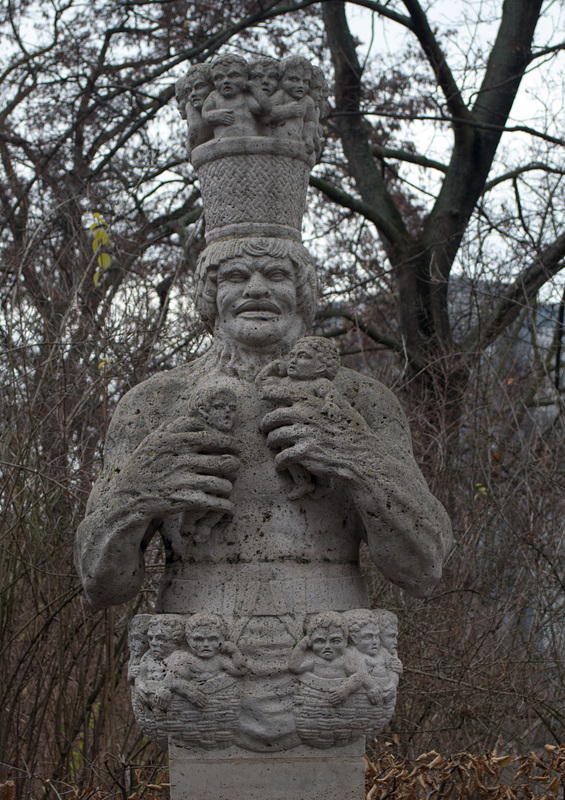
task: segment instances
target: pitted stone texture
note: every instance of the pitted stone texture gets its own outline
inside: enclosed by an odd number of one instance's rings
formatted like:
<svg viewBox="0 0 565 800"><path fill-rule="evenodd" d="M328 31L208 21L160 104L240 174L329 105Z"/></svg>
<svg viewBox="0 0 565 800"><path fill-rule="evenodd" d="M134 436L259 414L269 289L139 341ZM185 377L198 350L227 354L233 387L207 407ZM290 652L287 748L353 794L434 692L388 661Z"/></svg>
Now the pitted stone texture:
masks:
<svg viewBox="0 0 565 800"><path fill-rule="evenodd" d="M332 748L322 751L302 746L286 753L264 753L260 755L229 749L219 754L188 751L171 745L169 749L171 796L178 800L275 800L361 800L365 797L364 786L364 741L360 738L355 744L337 749Z"/></svg>
<svg viewBox="0 0 565 800"><path fill-rule="evenodd" d="M260 136L208 142L193 151L193 162L199 176L205 212L207 241L234 236L280 236L299 239L305 206L311 164L301 142L280 142Z"/></svg>

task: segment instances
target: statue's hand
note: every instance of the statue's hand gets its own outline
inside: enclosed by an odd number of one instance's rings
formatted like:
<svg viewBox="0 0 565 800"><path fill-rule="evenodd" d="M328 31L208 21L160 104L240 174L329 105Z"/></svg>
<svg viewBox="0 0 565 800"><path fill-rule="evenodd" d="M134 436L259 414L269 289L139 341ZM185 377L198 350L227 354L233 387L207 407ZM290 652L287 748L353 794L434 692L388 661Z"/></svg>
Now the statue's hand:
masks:
<svg viewBox="0 0 565 800"><path fill-rule="evenodd" d="M127 503L132 509L150 517L166 516L184 511L220 511L232 515L235 508L229 499L239 464L236 454L238 450L234 442L233 437L195 425L191 418L181 418L172 423L165 424L146 437L126 462L119 473L115 472L111 479L115 482L113 488L119 495L121 503Z"/></svg>
<svg viewBox="0 0 565 800"><path fill-rule="evenodd" d="M272 448L280 451L275 457L276 470L283 470L294 464L300 464L312 473L320 477L338 477L345 481L356 481L364 464L369 464L374 460L377 443L377 438L364 419L345 401L340 402L340 416L324 413L325 399L312 397L295 403L290 407L279 408L266 414L262 422L262 429L267 435L267 444Z"/></svg>

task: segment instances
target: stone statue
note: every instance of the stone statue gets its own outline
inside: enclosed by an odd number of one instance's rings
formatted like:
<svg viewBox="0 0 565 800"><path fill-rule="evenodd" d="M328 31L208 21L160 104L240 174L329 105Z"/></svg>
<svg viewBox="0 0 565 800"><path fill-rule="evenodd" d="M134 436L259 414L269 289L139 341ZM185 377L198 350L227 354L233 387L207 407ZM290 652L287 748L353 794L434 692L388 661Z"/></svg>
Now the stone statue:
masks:
<svg viewBox="0 0 565 800"><path fill-rule="evenodd" d="M342 800L357 797L362 781L364 736L373 736L391 718L401 666L396 651L396 618L383 610L370 611L367 588L359 568L359 547L363 540L384 576L416 597L430 593L439 578L452 533L445 510L431 494L413 457L407 420L395 396L378 381L342 367L333 344L308 335L316 312L317 285L314 261L300 240L309 172L319 147L318 120L308 93L313 71L303 59L286 58L263 84L256 60L251 82L241 60L231 57L214 61L211 73L215 86L201 107L209 138L192 147L191 158L199 177L205 213L207 246L197 261L195 306L214 337L209 351L196 361L150 378L124 395L113 416L106 443L104 471L95 484L76 538L75 559L88 599L97 608L127 602L142 589L145 550L155 533L163 538L166 564L153 615L133 619L130 634L132 661L129 672L134 708L142 729L158 743L169 746L173 782L183 779L189 796L247 799L275 796L264 791L265 774L285 788L284 799L303 798L302 785L317 762L320 796ZM193 93L205 88L181 82L181 102L198 112ZM285 106L294 106L286 135L274 135ZM220 782L234 780L234 764L245 764L240 790Z"/></svg>

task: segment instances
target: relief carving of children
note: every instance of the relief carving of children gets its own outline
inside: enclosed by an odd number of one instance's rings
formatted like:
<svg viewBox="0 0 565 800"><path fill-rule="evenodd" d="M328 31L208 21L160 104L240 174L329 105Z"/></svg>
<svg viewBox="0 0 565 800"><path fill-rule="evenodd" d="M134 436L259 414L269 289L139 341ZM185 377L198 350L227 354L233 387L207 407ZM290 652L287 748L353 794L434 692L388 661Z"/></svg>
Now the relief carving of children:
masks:
<svg viewBox="0 0 565 800"><path fill-rule="evenodd" d="M246 671L245 663L242 655L234 643L227 641L227 631L224 621L215 614L199 613L190 617L186 623L186 640L189 650L178 650L167 661L167 676L166 681L169 691L178 694L200 708L204 708L207 704L206 688L215 692L233 683L232 678L242 676ZM231 677L226 681L227 676Z"/></svg>
<svg viewBox="0 0 565 800"><path fill-rule="evenodd" d="M202 109L202 120L214 128L214 139L260 135L260 118L265 116L270 110L270 100L258 85L249 81L248 66L246 60L236 55L225 55L215 59L211 64L212 79L215 87L206 100Z"/></svg>
<svg viewBox="0 0 565 800"><path fill-rule="evenodd" d="M157 708L164 710L167 704L167 691L164 681L168 670L167 659L184 643L184 624L182 618L168 615L154 615L147 626L147 637L149 648L140 660L135 679L134 689L137 696L149 709Z"/></svg>
<svg viewBox="0 0 565 800"><path fill-rule="evenodd" d="M359 659L348 651L347 644L348 630L343 617L336 612L325 612L315 616L307 623L306 634L294 648L289 658L289 670L297 675L308 673L307 677L312 676L330 681L315 681L315 688L327 691L330 704L337 707L363 685L366 677Z"/></svg>
<svg viewBox="0 0 565 800"><path fill-rule="evenodd" d="M348 625L350 642L359 655L367 675L363 685L372 704L383 702L385 706L394 700L399 679L402 669L402 665L396 653L397 620L394 614L385 610L359 609L343 613Z"/></svg>
<svg viewBox="0 0 565 800"><path fill-rule="evenodd" d="M214 129L203 121L201 113L204 103L214 88L210 65L206 64L196 64L191 66L186 74L177 81L175 91L181 117L187 120L188 130L188 152L189 158L193 149L214 137Z"/></svg>
<svg viewBox="0 0 565 800"><path fill-rule="evenodd" d="M317 128L316 107L313 98L308 94L312 77L312 68L308 60L299 56L291 56L281 61L280 68L281 74L279 88L272 97L271 122L274 136L283 139L296 139L304 141L307 150L310 154L315 151L315 142L318 133Z"/></svg>

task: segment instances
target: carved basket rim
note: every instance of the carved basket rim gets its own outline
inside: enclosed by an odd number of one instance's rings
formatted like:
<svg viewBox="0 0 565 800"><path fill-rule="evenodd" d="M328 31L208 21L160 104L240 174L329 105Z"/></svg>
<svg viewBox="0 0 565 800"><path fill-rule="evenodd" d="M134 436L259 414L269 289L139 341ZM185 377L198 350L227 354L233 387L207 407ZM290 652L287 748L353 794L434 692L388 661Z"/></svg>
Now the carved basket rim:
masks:
<svg viewBox="0 0 565 800"><path fill-rule="evenodd" d="M268 155L301 160L310 168L314 165L315 156L308 153L303 142L295 139L281 139L273 137L259 136L247 136L243 137L229 137L211 140L195 147L191 154L191 160L193 167L197 170L204 165L214 160L245 155Z"/></svg>

